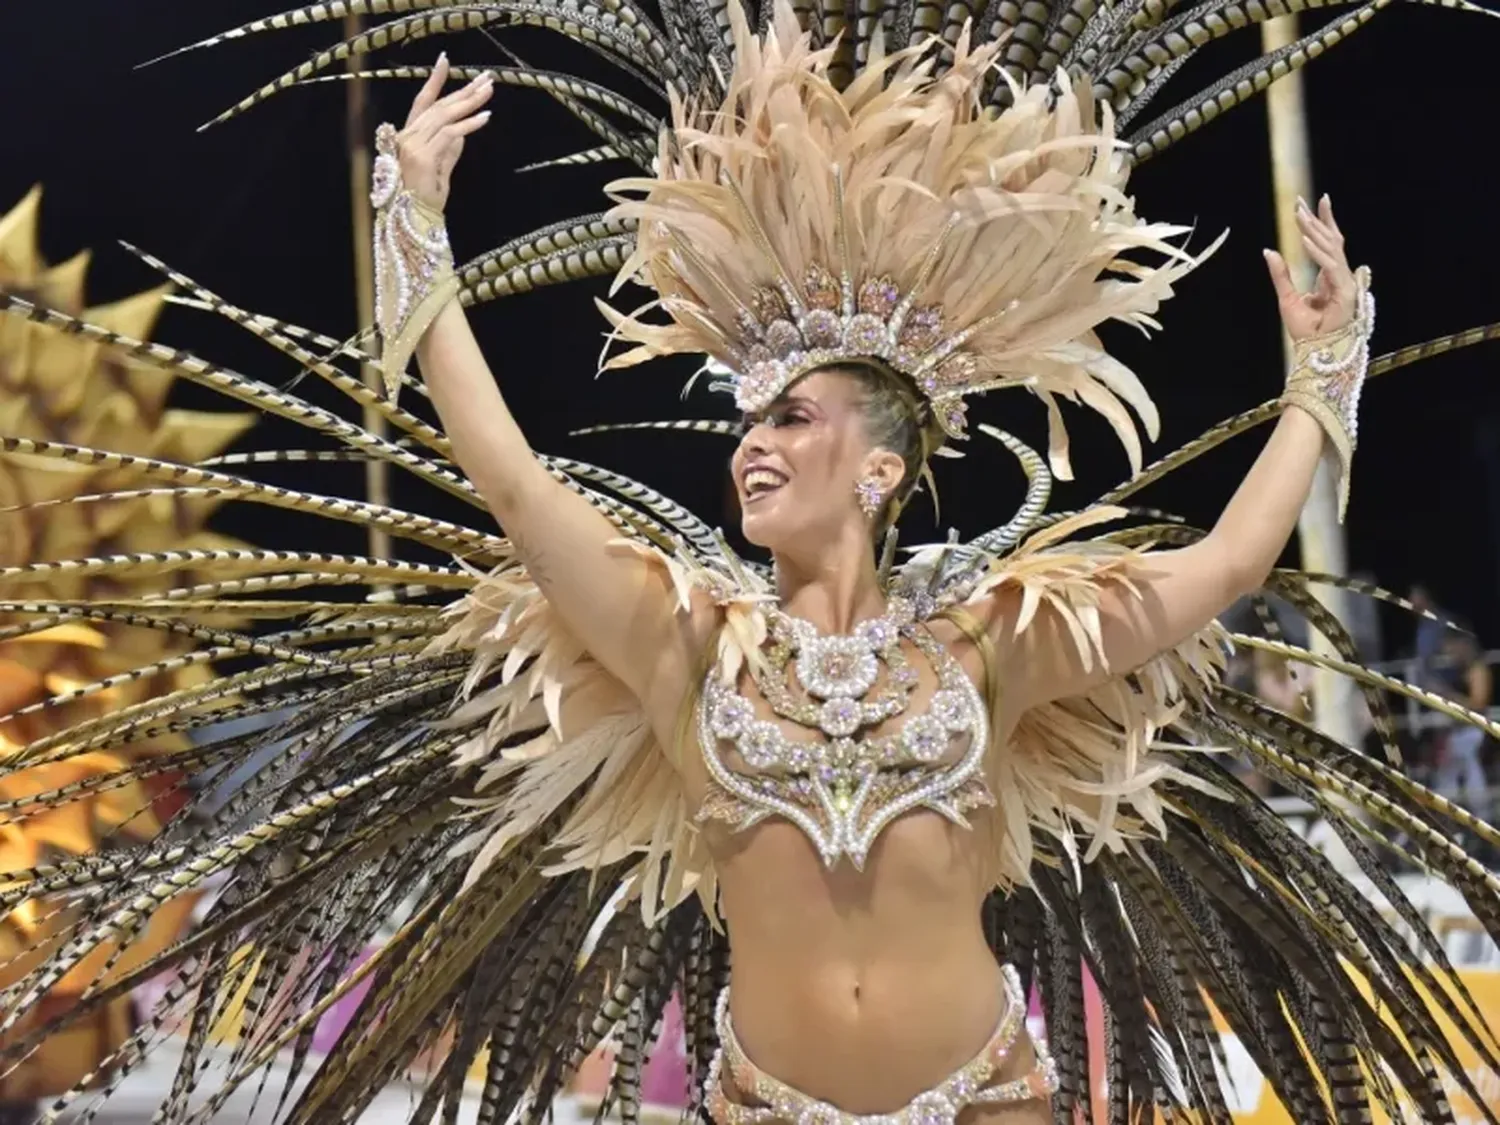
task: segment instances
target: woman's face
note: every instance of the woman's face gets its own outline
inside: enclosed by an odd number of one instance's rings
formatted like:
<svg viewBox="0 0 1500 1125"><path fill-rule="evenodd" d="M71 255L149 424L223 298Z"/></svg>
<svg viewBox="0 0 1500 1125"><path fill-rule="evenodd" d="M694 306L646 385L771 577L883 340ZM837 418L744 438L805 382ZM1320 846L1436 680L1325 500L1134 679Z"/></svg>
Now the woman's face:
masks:
<svg viewBox="0 0 1500 1125"><path fill-rule="evenodd" d="M836 538L849 521L868 522L858 503L854 484L867 473L890 475L892 459L897 467L889 488L899 482L900 460L896 455L871 449L862 414L862 389L854 379L835 371L818 371L797 381L763 412L746 418L747 430L731 462L736 494L742 510L742 532L751 543L775 552L795 546L800 549Z"/></svg>

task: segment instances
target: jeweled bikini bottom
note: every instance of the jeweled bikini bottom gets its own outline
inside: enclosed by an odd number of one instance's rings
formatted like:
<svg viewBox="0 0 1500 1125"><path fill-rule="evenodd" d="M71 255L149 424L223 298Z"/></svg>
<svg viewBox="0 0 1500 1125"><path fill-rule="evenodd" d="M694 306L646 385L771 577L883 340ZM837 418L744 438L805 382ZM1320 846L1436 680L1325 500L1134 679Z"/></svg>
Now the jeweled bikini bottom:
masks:
<svg viewBox="0 0 1500 1125"><path fill-rule="evenodd" d="M746 1055L734 1032L729 1013L727 988L719 997L716 1019L720 1045L707 1076L706 1093L708 1111L717 1125L763 1125L770 1122L787 1122L793 1125L951 1125L961 1110L969 1107L1010 1104L1049 1096L1057 1087L1056 1068L1042 1040L1034 1043L1038 1066L1024 1077L991 1085L1024 1028L1025 1005L1018 976L1012 966L1003 967L1006 1006L994 1034L974 1058L931 1089L920 1094L900 1110L888 1114L856 1115L803 1093L759 1069ZM749 1106L732 1101L724 1088L726 1079L736 1090L762 1104Z"/></svg>

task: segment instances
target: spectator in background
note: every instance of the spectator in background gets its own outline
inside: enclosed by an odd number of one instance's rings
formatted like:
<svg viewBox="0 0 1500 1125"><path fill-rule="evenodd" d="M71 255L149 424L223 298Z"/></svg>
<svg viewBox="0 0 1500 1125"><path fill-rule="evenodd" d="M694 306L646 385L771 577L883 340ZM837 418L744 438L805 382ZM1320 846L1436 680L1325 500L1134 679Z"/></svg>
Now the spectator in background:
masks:
<svg viewBox="0 0 1500 1125"><path fill-rule="evenodd" d="M1253 656L1254 679L1254 692L1259 699L1300 720L1306 721L1311 717L1307 687L1294 672L1286 659L1275 653L1257 649Z"/></svg>
<svg viewBox="0 0 1500 1125"><path fill-rule="evenodd" d="M1252 693L1263 702L1299 720L1306 721L1310 718L1311 708L1306 685L1294 672L1290 663L1278 654L1256 648L1252 657ZM1255 773L1244 778L1250 788L1262 796L1273 796L1279 789L1263 774Z"/></svg>
<svg viewBox="0 0 1500 1125"><path fill-rule="evenodd" d="M1274 595L1266 595L1261 598L1264 607L1279 630L1278 638L1301 647L1306 647L1310 642L1310 628L1301 613L1282 599ZM1278 635L1269 631L1254 605L1254 599L1247 597L1239 600L1218 618L1227 629L1254 635Z"/></svg>
<svg viewBox="0 0 1500 1125"><path fill-rule="evenodd" d="M1482 818L1489 818L1489 786L1483 759L1486 737L1483 731L1468 724L1450 723L1438 733L1433 789ZM1432 680L1424 685L1473 711L1485 713L1492 702L1492 675L1473 633L1448 630L1431 661Z"/></svg>
<svg viewBox="0 0 1500 1125"><path fill-rule="evenodd" d="M1414 654L1419 666L1419 672L1425 672L1437 657L1450 628L1444 619L1447 615L1438 608L1429 590L1418 583L1411 588L1408 599L1419 613L1436 615L1434 617L1419 617L1416 624Z"/></svg>

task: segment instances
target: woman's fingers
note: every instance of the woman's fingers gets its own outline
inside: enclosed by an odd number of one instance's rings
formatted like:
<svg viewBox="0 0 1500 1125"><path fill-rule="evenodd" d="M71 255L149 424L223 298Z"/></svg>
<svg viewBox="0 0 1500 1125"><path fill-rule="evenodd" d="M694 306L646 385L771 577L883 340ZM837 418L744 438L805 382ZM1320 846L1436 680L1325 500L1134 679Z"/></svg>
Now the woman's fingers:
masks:
<svg viewBox="0 0 1500 1125"><path fill-rule="evenodd" d="M1322 246L1316 241L1304 235L1303 242L1309 256L1319 267L1330 275L1329 283L1335 294L1343 292L1345 288L1344 277L1350 273L1341 255Z"/></svg>
<svg viewBox="0 0 1500 1125"><path fill-rule="evenodd" d="M1302 230L1303 242L1311 259L1321 268L1322 273L1315 293L1325 304L1340 299L1353 291L1353 275L1344 253L1341 240L1334 238L1325 228L1304 224Z"/></svg>
<svg viewBox="0 0 1500 1125"><path fill-rule="evenodd" d="M492 115L491 111L486 110L465 119L451 123L442 129L440 135L444 137L457 138L465 137L487 124Z"/></svg>
<svg viewBox="0 0 1500 1125"><path fill-rule="evenodd" d="M421 116L436 103L443 87L447 83L450 67L445 51L439 57L423 86L413 101L405 126L409 129Z"/></svg>
<svg viewBox="0 0 1500 1125"><path fill-rule="evenodd" d="M463 88L437 101L413 123L412 131L415 136L429 136L451 124L474 113L493 94L493 79L487 72L480 75Z"/></svg>
<svg viewBox="0 0 1500 1125"><path fill-rule="evenodd" d="M473 102L476 97L488 97L493 88L493 75L488 71L483 71L463 86L439 100L432 108L434 115L450 115L455 112L456 108Z"/></svg>
<svg viewBox="0 0 1500 1125"><path fill-rule="evenodd" d="M1305 239L1311 239L1328 252L1342 258L1342 239L1308 210L1299 206L1297 216L1299 228Z"/></svg>
<svg viewBox="0 0 1500 1125"><path fill-rule="evenodd" d="M1345 257L1343 237L1336 224L1330 199L1324 194L1315 212L1302 198L1297 200L1296 219L1304 250L1310 261L1318 267L1318 274L1310 291L1304 294L1299 291L1285 260L1272 249L1264 252L1287 326L1295 336L1326 329L1330 324L1329 318L1344 319L1352 307L1352 296L1355 290L1354 277Z"/></svg>
<svg viewBox="0 0 1500 1125"><path fill-rule="evenodd" d="M1331 207L1326 196L1321 199L1316 209L1309 204L1305 199L1299 196L1297 200L1296 213L1299 217L1305 217L1331 234L1337 236L1336 227L1329 220L1331 216Z"/></svg>
<svg viewBox="0 0 1500 1125"><path fill-rule="evenodd" d="M1319 202L1319 215L1322 220L1341 241L1343 237L1335 218L1330 196L1324 193Z"/></svg>
<svg viewBox="0 0 1500 1125"><path fill-rule="evenodd" d="M1279 301L1285 302L1297 298L1298 292L1286 262L1280 254L1273 250L1267 249L1263 251L1271 279Z"/></svg>

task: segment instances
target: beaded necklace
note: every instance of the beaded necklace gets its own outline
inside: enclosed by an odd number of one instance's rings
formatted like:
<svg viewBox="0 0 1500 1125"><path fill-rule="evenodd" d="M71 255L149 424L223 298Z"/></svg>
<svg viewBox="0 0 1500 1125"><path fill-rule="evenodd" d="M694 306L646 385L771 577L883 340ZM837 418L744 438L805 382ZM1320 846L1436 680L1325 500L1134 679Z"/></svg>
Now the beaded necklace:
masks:
<svg viewBox="0 0 1500 1125"><path fill-rule="evenodd" d="M809 739L789 738L776 721L757 717L753 703L712 670L706 678L699 714L699 740L712 785L698 819L724 821L738 832L776 814L796 824L813 842L827 867L846 857L859 870L881 829L912 809L927 808L967 828L966 811L994 803L980 771L988 740L988 716L983 699L957 660L927 630L908 601L896 596L882 616L860 623L851 634L823 635L812 624L775 608L767 611L770 639L765 653L769 674L757 678L757 686L774 714L815 734ZM910 643L929 660L937 674L938 688L924 710L905 716L919 677L907 658L903 641ZM968 747L955 763L940 764L953 739L967 735ZM736 750L750 772L731 768L723 753L726 744ZM876 736L868 729L905 715L896 731ZM876 691L882 663L887 670L886 684ZM793 676L806 692L806 699L792 691Z"/></svg>

